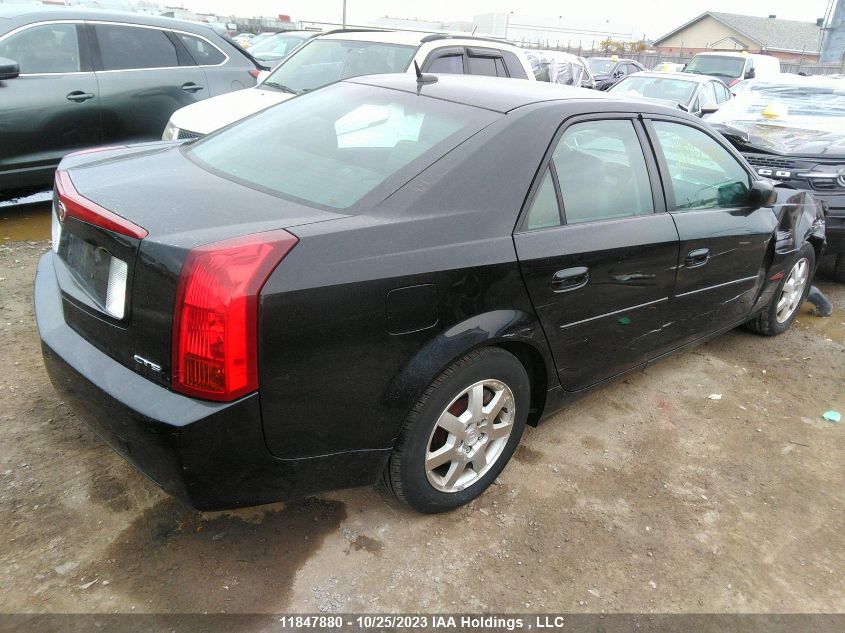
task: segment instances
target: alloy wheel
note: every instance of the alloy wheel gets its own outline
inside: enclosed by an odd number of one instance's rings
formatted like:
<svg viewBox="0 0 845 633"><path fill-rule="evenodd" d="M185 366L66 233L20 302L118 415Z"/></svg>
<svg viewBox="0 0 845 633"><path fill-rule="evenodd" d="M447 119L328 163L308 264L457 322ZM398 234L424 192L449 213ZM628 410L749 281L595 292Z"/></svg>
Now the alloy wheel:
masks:
<svg viewBox="0 0 845 633"><path fill-rule="evenodd" d="M515 415L515 401L511 389L499 380L487 379L475 383L456 396L440 415L430 436L425 455L425 470L428 481L437 490L448 493L458 492L467 488L483 477L502 455L514 425Z"/></svg>
<svg viewBox="0 0 845 633"><path fill-rule="evenodd" d="M809 276L809 261L805 258L801 258L795 264L791 270L782 289L781 294L776 307L776 316L778 323L783 323L787 321L800 306Z"/></svg>

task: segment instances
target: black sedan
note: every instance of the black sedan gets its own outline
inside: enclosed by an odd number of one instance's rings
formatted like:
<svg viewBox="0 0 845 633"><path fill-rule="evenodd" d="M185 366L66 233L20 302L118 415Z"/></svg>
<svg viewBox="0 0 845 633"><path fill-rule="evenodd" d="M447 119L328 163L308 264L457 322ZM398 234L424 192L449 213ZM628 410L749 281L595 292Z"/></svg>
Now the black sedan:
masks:
<svg viewBox="0 0 845 633"><path fill-rule="evenodd" d="M771 336L789 328L809 287L824 239L822 211L810 195L760 181L734 148L695 117L661 106L613 99L593 91L534 82L473 77L388 75L352 79L297 97L195 142L146 144L67 157L56 174L53 250L38 263L34 301L45 363L55 388L106 442L168 491L201 510L263 503L328 489L364 485L384 479L399 498L426 513L453 509L481 494L504 468L526 428L597 386L740 325Z"/></svg>
<svg viewBox="0 0 845 633"><path fill-rule="evenodd" d="M612 57L592 57L587 59L587 62L596 84L596 89L604 91L609 89L626 76L646 70L639 62L628 59L620 59L616 56Z"/></svg>
<svg viewBox="0 0 845 633"><path fill-rule="evenodd" d="M209 26L143 14L18 4L0 6L0 191L51 184L56 165L67 152L105 144L158 139L173 111L202 99L254 85L262 66Z"/></svg>

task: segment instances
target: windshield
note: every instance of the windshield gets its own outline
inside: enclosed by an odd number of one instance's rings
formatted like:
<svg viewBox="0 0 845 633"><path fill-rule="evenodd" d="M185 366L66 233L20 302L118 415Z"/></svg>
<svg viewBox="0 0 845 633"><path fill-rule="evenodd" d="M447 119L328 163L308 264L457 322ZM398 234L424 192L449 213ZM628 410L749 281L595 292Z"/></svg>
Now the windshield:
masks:
<svg viewBox="0 0 845 633"><path fill-rule="evenodd" d="M635 75L627 78L611 88L610 92L622 96L641 97L665 100L684 105L688 104L694 94L697 83L693 81L687 81L682 79L655 77L644 77Z"/></svg>
<svg viewBox="0 0 845 633"><path fill-rule="evenodd" d="M616 63L611 60L592 58L586 60L593 75L600 74L609 74L612 70Z"/></svg>
<svg viewBox="0 0 845 633"><path fill-rule="evenodd" d="M752 82L733 99L724 104L708 121L712 124L722 124L748 134L750 143L762 148L778 151L789 151L815 141L840 141L845 134L845 82L838 80L827 80L812 79L793 83Z"/></svg>
<svg viewBox="0 0 845 633"><path fill-rule="evenodd" d="M291 99L211 135L185 149L187 155L215 173L260 190L309 204L336 209L347 209L381 186L386 185L371 201L376 205L408 179L404 178L391 188L384 183L394 174L416 160L419 168L411 177L500 116L487 110L404 92L351 83L339 83L324 89Z"/></svg>
<svg viewBox="0 0 845 633"><path fill-rule="evenodd" d="M318 88L345 78L363 75L404 72L406 71L417 48L412 46L360 41L351 41L315 38L305 45L294 55L287 58L262 84L267 87L285 89L297 93Z"/></svg>
<svg viewBox="0 0 845 633"><path fill-rule="evenodd" d="M258 43L253 45L250 51L253 56L267 55L271 55L278 58L282 58L286 56L309 36L307 35L280 34L265 38Z"/></svg>
<svg viewBox="0 0 845 633"><path fill-rule="evenodd" d="M735 57L712 55L697 55L686 65L685 72L715 76L720 77L739 78L743 77L746 60L744 57Z"/></svg>

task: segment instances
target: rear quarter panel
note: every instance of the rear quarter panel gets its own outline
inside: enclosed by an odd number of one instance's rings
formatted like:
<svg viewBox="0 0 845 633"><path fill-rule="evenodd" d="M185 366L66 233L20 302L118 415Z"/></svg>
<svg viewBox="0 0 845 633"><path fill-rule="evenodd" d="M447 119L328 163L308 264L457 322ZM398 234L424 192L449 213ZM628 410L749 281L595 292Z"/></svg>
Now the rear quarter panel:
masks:
<svg viewBox="0 0 845 633"><path fill-rule="evenodd" d="M453 361L479 345L500 341L521 341L545 357L550 377L554 375L547 344L524 288L514 250L512 232L527 191L560 118L547 112L536 112L537 116L516 116L495 122L407 183L370 213L294 228L301 240L269 279L261 294L259 377L263 420L268 447L278 458L391 447L406 414L430 382ZM417 331L391 335L387 325L387 295L394 289L430 283L436 287L436 324Z"/></svg>

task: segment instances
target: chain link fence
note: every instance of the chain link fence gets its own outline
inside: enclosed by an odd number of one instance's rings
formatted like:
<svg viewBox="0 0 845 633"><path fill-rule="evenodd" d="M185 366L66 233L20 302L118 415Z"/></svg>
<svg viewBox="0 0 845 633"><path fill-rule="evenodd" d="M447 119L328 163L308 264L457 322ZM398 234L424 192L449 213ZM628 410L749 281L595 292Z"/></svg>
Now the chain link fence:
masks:
<svg viewBox="0 0 845 633"><path fill-rule="evenodd" d="M650 69L663 62L685 64L693 58L692 54L677 55L665 54L653 51L616 53L596 47L566 46L549 46L549 42L514 42L519 46L529 49L541 49L562 51L584 57L617 55L641 63L645 68ZM781 72L811 75L845 75L845 58L840 63L826 64L811 61L793 62L780 61Z"/></svg>

